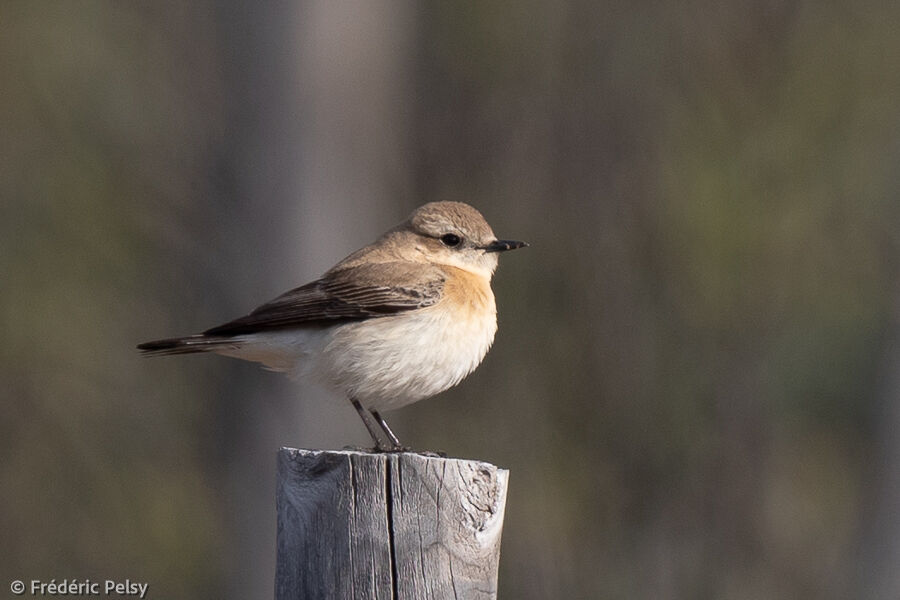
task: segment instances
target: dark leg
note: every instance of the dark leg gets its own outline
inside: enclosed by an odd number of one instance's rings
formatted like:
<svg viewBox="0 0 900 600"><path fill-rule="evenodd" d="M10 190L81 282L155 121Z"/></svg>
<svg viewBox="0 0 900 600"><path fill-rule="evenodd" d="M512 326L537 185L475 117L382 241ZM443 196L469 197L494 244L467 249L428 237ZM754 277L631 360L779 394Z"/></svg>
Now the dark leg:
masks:
<svg viewBox="0 0 900 600"><path fill-rule="evenodd" d="M389 427L378 411L371 411L371 414L387 436L391 442L395 451L404 451L408 449L403 447L396 436Z"/></svg>
<svg viewBox="0 0 900 600"><path fill-rule="evenodd" d="M361 405L357 399L351 397L350 400L366 427L375 444L375 450L382 451L386 450L382 444L381 440L379 439L375 430L370 423L366 415L366 410ZM392 438L392 442L397 438Z"/></svg>

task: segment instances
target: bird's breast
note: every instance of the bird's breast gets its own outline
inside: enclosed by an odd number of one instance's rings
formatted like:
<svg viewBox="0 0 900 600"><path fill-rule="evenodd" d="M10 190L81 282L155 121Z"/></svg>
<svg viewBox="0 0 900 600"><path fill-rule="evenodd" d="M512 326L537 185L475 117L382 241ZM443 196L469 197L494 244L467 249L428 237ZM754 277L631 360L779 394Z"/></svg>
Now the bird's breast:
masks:
<svg viewBox="0 0 900 600"><path fill-rule="evenodd" d="M344 325L336 332L322 356L321 370L327 372L331 382L373 410L390 410L439 393L458 383L479 365L492 344L497 327L495 302L489 281L486 277L449 266L441 300L433 306L392 316Z"/></svg>

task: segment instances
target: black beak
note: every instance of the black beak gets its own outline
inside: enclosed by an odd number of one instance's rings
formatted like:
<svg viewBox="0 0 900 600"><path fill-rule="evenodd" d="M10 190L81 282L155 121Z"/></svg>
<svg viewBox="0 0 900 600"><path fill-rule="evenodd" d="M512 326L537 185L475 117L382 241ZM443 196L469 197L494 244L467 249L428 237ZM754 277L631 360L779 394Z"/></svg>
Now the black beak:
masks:
<svg viewBox="0 0 900 600"><path fill-rule="evenodd" d="M500 252L512 250L528 246L529 244L522 241L500 240L496 240L481 248L486 252Z"/></svg>

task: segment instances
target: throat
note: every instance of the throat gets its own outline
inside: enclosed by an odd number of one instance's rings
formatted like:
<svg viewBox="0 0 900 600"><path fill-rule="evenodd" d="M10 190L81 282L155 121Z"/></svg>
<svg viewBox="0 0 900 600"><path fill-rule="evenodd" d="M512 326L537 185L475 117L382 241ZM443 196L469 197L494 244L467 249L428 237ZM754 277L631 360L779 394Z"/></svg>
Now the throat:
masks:
<svg viewBox="0 0 900 600"><path fill-rule="evenodd" d="M490 278L480 273L453 267L447 267L449 276L445 282L443 304L448 308L458 313L458 318L477 320L487 317L493 320L496 314L496 306L494 296L490 286Z"/></svg>

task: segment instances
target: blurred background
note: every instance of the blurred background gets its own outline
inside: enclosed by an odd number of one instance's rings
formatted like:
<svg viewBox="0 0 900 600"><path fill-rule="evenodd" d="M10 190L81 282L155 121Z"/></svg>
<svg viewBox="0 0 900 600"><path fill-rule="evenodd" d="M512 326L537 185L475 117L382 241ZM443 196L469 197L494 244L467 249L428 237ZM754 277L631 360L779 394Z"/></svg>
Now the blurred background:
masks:
<svg viewBox="0 0 900 600"><path fill-rule="evenodd" d="M133 348L139 341L206 330L314 277L428 200L461 200L479 207L500 237L528 240L532 248L504 256L494 284L500 311L500 334L482 367L456 389L388 416L399 437L413 446L489 461L511 470L500 577L503 598L897 599L900 584L900 4L869 1L550 2L34 2L10 0L0 9L0 584L14 579L113 578L147 581L154 598L272 598L275 554L274 477L277 447L337 448L369 439L349 404L236 360L206 356L145 360Z"/></svg>

